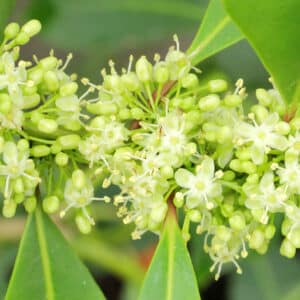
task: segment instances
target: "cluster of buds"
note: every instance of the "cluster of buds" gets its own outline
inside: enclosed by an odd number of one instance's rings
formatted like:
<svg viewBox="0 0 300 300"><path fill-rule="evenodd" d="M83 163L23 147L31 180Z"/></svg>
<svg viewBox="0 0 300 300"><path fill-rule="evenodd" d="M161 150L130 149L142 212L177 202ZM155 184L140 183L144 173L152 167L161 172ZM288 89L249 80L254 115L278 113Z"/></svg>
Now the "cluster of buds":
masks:
<svg viewBox="0 0 300 300"><path fill-rule="evenodd" d="M4 39L0 47L0 121L1 129L0 150L1 156L0 175L4 180L0 187L4 195L3 216L10 217L14 216L18 202L23 204L30 213L39 203L48 214L59 211L62 218L67 212L74 212L76 224L81 232L88 233L95 222L91 215L91 207L95 201L112 202L117 208L117 214L125 224L132 223L136 226L131 236L137 240L146 231L160 233L171 205L184 212L183 235L187 242L190 237L190 222L198 224L196 233L205 234L204 248L213 261L212 270L217 269L216 276L218 280L224 263L233 263L241 274L238 259L246 257L248 247L261 254L265 253L276 230L274 223L275 214L281 214L285 217L280 229L284 237L280 250L281 255L292 258L300 244L300 167L299 163L300 143L300 117L287 118L285 104L276 90L256 89L257 102L246 114L243 103L248 96L240 78L232 91L225 79L199 80L199 70L192 66L193 53L187 54L180 50L177 36L173 37L176 45L170 48L163 60L157 53L152 64L144 55L135 61L130 55L128 67L118 72L113 62L109 61L109 70L102 70L103 81L98 85L91 83L86 77L81 80L87 91L79 97L76 76L66 74L65 69L72 55L64 63L51 52L49 56L41 59L34 57L34 63L18 61L19 47L40 30L40 22L33 20L20 27L14 23L7 25L4 34ZM119 186L119 193L113 197L95 197L93 188L100 180L104 191L111 185Z"/></svg>

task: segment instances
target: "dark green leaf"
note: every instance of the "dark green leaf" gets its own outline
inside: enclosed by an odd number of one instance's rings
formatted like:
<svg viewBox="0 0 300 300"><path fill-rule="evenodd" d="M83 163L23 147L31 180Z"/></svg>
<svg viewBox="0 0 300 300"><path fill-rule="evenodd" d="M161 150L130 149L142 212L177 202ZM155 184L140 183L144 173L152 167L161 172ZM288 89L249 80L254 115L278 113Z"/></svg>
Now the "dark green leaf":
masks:
<svg viewBox="0 0 300 300"><path fill-rule="evenodd" d="M231 300L251 300L255 299L270 300L299 300L300 287L299 283L300 273L299 262L298 258L290 259L283 257L279 254L279 242L272 245L267 254L263 255L253 254L249 257L241 262L243 273L241 276L237 274L232 274L230 281L230 288L228 298Z"/></svg>
<svg viewBox="0 0 300 300"><path fill-rule="evenodd" d="M66 242L59 231L47 216L37 209L35 214L31 215L28 220L21 242L12 277L7 291L6 300L68 300L66 299L79 300L85 299L94 300L100 300L105 298L85 267L76 256Z"/></svg>
<svg viewBox="0 0 300 300"><path fill-rule="evenodd" d="M169 216L162 236L146 276L139 299L142 300L151 300L155 299L166 300L180 300L184 299L195 300L199 300L200 298L195 275L192 265L190 257L176 222L173 216Z"/></svg>
<svg viewBox="0 0 300 300"><path fill-rule="evenodd" d="M242 1L230 0L224 0L226 8L232 18L241 29L255 50L273 79L276 86L287 103L291 103L298 102L300 98L300 45L299 31L300 9L300 0L246 0Z"/></svg>
<svg viewBox="0 0 300 300"><path fill-rule="evenodd" d="M225 11L222 4L221 0L211 0L204 17L199 29L188 51L190 53L196 51L196 54L193 59L194 64L197 64L204 59L241 40L243 37L241 33L238 28L234 25Z"/></svg>

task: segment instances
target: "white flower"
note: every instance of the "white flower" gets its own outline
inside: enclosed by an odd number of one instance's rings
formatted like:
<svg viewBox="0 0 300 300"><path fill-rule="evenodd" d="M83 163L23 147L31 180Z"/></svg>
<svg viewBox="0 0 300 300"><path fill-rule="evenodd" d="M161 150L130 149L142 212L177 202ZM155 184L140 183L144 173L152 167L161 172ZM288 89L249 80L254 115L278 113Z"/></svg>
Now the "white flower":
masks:
<svg viewBox="0 0 300 300"><path fill-rule="evenodd" d="M182 168L176 171L175 175L175 179L178 185L188 190L184 194L186 197L186 204L188 208L193 208L203 204L205 204L208 209L210 209L213 207L213 203L210 201L214 198L221 195L221 186L219 183L215 182L216 178L214 172L214 162L210 157L206 157L200 165L196 169L196 173L195 175L189 171Z"/></svg>
<svg viewBox="0 0 300 300"><path fill-rule="evenodd" d="M259 126L253 119L254 125L249 124L244 122L237 124L236 132L243 142L253 142L250 148L251 152L251 158L255 164L262 164L264 157L264 155L267 151L269 147L283 151L287 148L287 138L275 132L275 125L279 122L279 117L277 113L271 113Z"/></svg>
<svg viewBox="0 0 300 300"><path fill-rule="evenodd" d="M288 161L286 158L285 163L285 168L281 167L279 167L277 173L280 179L280 183L284 186L286 190L290 193L300 194L300 166L298 162L298 159L294 161Z"/></svg>
<svg viewBox="0 0 300 300"><path fill-rule="evenodd" d="M40 181L40 177L39 179L37 172L34 168L34 164L32 160L28 158L30 152L26 151L18 151L16 143L11 142L7 142L4 144L3 155L3 160L4 164L0 166L0 175L6 176L6 180L4 192L4 198L10 198L13 191L11 184L10 186L10 181L19 177L24 178L31 181L33 189Z"/></svg>
<svg viewBox="0 0 300 300"><path fill-rule="evenodd" d="M4 66L4 74L0 74L0 90L6 88L11 96L12 95L18 94L19 90L19 85L24 83L26 80L26 72L25 67L21 66L15 67L15 64L13 58L11 54L7 52L5 52L2 56L2 62Z"/></svg>
<svg viewBox="0 0 300 300"><path fill-rule="evenodd" d="M248 197L245 203L246 207L252 210L262 210L263 212L260 221L265 225L268 221L268 212L280 212L284 210L285 203L283 202L288 198L282 187L276 188L274 184L274 174L271 172L266 172L263 176L259 184L247 185L244 186L244 192Z"/></svg>

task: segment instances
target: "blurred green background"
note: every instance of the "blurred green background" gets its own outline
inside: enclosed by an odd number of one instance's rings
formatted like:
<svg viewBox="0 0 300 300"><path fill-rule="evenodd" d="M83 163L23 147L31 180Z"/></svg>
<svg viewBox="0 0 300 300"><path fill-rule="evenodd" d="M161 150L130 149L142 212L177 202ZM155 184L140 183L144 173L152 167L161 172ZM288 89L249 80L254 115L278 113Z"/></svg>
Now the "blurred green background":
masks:
<svg viewBox="0 0 300 300"><path fill-rule="evenodd" d="M178 33L182 49L186 49L192 40L198 28L208 2L207 0L33 0L0 0L0 27L4 25L8 20L22 23L31 18L38 18L43 24L42 33L22 49L22 59L31 59L33 53L40 57L47 55L50 49L54 49L57 55L63 57L72 51L74 58L69 67L69 72L74 72L81 76L89 77L95 83L101 81L100 70L107 65L107 61L112 58L120 68L127 66L129 54L139 55L146 54L151 58L157 52L164 56L172 42L172 34ZM99 205L96 210L97 226L93 233L87 237L79 236L66 219L63 224L59 224L77 252L87 264L109 300L135 300L148 262L157 240L155 236L148 234L141 241L135 242L130 240L130 226L124 226L116 219L113 207ZM287 291L299 289L300 281L299 257L291 261L279 256L279 237L273 241L267 256L252 255L242 263L244 275L238 276L230 266L225 270L225 274L218 282L214 282L208 270L210 261L202 249L202 237L193 236L190 246L193 261L198 278L203 300L242 300L254 299L259 300L280 300ZM223 76L233 83L239 78L244 78L250 96L256 87L269 87L267 74L247 42L243 41L200 64L204 76ZM12 220L0 219L0 299L4 299L5 290L10 276L25 218L21 211L18 217Z"/></svg>

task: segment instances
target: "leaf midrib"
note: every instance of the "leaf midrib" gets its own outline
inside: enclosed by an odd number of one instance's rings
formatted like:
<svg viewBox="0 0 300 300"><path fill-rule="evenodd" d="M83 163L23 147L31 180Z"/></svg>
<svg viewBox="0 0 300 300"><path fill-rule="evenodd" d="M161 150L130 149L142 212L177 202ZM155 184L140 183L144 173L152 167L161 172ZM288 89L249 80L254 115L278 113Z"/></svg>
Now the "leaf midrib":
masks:
<svg viewBox="0 0 300 300"><path fill-rule="evenodd" d="M35 214L36 220L37 236L40 250L42 266L43 271L45 279L46 299L49 300L55 300L54 290L52 277L51 270L49 255L47 248L47 242L45 236L44 226L40 209L38 207Z"/></svg>
<svg viewBox="0 0 300 300"><path fill-rule="evenodd" d="M175 234L174 230L169 230L169 229L171 226L171 224L168 224L169 228L168 226L168 260L167 283L166 296L166 300L172 300L173 298L173 288L174 266L174 252L175 246L174 248L175 242Z"/></svg>

